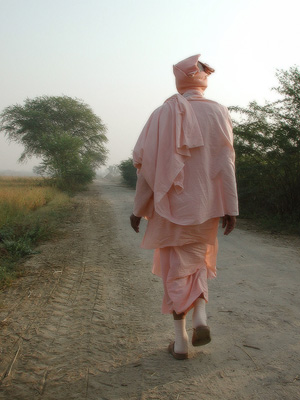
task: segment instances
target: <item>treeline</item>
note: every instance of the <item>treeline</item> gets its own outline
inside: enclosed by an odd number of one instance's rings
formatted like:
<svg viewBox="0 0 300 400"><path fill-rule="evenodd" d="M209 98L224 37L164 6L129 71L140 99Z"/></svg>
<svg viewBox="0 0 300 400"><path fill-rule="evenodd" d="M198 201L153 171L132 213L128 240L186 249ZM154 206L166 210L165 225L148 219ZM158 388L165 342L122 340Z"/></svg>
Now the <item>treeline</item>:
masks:
<svg viewBox="0 0 300 400"><path fill-rule="evenodd" d="M241 217L255 218L258 222L262 221L268 227L277 230L289 228L291 231L300 233L300 114L300 73L297 67L293 67L286 71L281 70L277 74L279 84L274 90L279 94L279 100L272 102L268 102L262 106L252 101L247 108L231 107L230 109L237 118L233 120L236 156L236 169Z"/></svg>
<svg viewBox="0 0 300 400"><path fill-rule="evenodd" d="M288 230L292 232L300 233L300 83L300 72L297 67L293 67L286 71L282 70L277 72L278 86L274 89L278 94L279 100L260 105L256 102L251 102L246 108L236 107L230 107L230 111L234 117L233 122L235 140L236 162L236 171L240 208L240 217L254 219L258 222L262 222L266 227L275 230ZM136 181L136 172L131 158L122 162L119 166L124 182L131 187L135 187Z"/></svg>

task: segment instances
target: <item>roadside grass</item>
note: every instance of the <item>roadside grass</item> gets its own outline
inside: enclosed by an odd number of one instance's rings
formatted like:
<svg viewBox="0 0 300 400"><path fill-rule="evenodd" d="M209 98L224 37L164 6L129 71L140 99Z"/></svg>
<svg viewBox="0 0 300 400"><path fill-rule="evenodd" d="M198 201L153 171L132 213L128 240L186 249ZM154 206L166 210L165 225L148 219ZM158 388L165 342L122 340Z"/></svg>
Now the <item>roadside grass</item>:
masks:
<svg viewBox="0 0 300 400"><path fill-rule="evenodd" d="M62 220L69 214L71 207L71 201L68 195L51 186L47 180L39 178L0 177L0 288L7 286L20 274L20 261L27 256L36 253L35 248L39 242L50 238L54 234Z"/></svg>
<svg viewBox="0 0 300 400"><path fill-rule="evenodd" d="M291 235L300 235L300 227L299 216L290 215L285 217L279 216L265 217L261 217L259 224L262 228L272 233L275 233Z"/></svg>
<svg viewBox="0 0 300 400"><path fill-rule="evenodd" d="M254 215L241 212L238 218L241 226L247 226L250 228L268 233L275 234L293 235L300 236L300 227L299 216L295 214L295 215L282 216L278 215L266 215L262 214Z"/></svg>

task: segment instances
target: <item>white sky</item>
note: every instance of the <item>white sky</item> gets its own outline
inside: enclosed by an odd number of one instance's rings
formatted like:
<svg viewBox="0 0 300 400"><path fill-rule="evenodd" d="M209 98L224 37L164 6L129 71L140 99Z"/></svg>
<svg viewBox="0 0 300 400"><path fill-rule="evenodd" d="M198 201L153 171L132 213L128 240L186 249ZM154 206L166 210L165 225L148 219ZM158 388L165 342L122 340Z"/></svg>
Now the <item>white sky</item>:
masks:
<svg viewBox="0 0 300 400"><path fill-rule="evenodd" d="M276 84L275 69L287 69L294 65L300 65L300 54L299 47L300 29L299 18L300 4L298 0L85 0L0 0L0 45L1 51L0 74L0 112L6 107L17 103L22 104L25 99L45 95L66 95L81 99L91 107L108 127L109 166L129 157L139 134L151 112L176 91L172 69L172 65L189 56L201 53L201 60L211 65L217 72L210 77L206 96L227 106L234 105L244 106L254 99L262 103L273 96L270 90ZM39 160L31 160L25 165L16 164L23 148L6 140L0 132L0 169L30 170Z"/></svg>

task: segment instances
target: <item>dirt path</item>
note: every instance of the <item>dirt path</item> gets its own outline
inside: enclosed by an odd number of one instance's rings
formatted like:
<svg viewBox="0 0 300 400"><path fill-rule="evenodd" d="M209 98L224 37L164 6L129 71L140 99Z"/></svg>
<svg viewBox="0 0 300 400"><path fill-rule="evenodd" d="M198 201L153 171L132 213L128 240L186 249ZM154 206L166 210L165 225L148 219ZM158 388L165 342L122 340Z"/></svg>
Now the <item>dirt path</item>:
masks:
<svg viewBox="0 0 300 400"><path fill-rule="evenodd" d="M177 362L166 351L167 344L173 337L173 326L171 317L161 315L162 286L160 280L151 274L152 253L139 249L140 236L131 231L127 221L132 209L133 191L113 183L95 182L89 191L77 196L73 216L64 229L64 237L41 246L42 253L31 258L27 263L27 274L0 295L0 399L95 400L149 399L192 400L201 399L208 400L229 399L300 400L300 371L299 352L300 348L299 243L238 229L226 239L220 234L219 277L210 283L209 321L213 336L212 343L199 349L190 348L191 359Z"/></svg>

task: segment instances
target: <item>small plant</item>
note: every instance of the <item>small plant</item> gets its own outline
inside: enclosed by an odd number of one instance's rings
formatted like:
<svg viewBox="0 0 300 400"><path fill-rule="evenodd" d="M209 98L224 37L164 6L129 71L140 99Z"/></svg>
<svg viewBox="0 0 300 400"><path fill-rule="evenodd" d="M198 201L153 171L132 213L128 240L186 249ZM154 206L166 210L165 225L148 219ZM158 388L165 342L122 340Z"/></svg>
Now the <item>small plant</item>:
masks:
<svg viewBox="0 0 300 400"><path fill-rule="evenodd" d="M21 239L13 240L4 240L2 245L12 257L13 258L20 258L25 256L28 255L37 253L33 251L31 241L25 238L19 238Z"/></svg>

